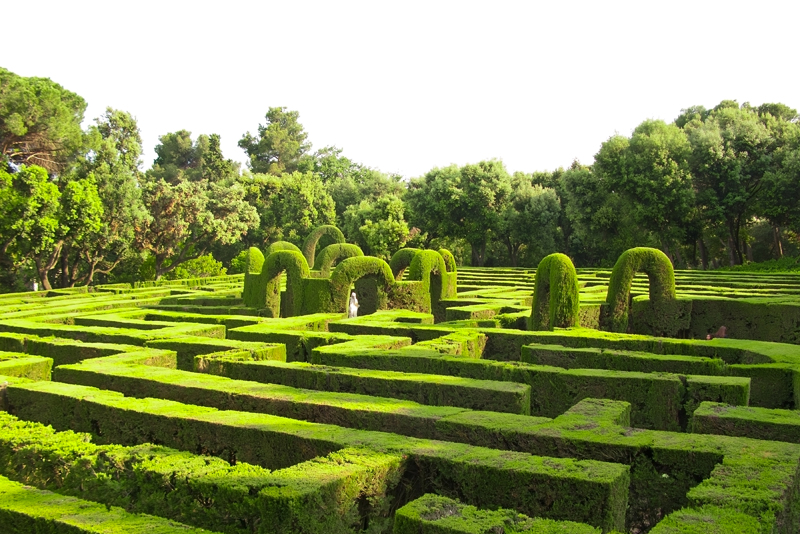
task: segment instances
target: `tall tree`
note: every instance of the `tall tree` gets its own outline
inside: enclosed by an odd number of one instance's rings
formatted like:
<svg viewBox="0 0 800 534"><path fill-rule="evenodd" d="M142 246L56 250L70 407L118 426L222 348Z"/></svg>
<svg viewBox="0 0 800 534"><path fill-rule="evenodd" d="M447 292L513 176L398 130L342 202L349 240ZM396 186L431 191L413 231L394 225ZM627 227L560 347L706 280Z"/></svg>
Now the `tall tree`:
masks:
<svg viewBox="0 0 800 534"><path fill-rule="evenodd" d="M142 188L143 200L149 211L150 221L137 228L136 243L154 256L156 280L186 261L201 257L214 244L230 244L238 241L250 230L258 227L259 217L256 209L245 200L246 191L238 180L237 165L224 158L219 150L218 137L199 136L197 142L192 143L190 133L183 130L160 137L162 143L155 149L158 157L152 169L146 173Z"/></svg>
<svg viewBox="0 0 800 534"><path fill-rule="evenodd" d="M576 264L587 266L611 266L623 251L637 245L651 245L647 232L639 229L632 215L630 205L621 194L610 189L602 176L594 173L592 168L573 161L572 166L563 173L560 179L562 183L562 190L567 203L567 213L573 228L571 250Z"/></svg>
<svg viewBox="0 0 800 534"><path fill-rule="evenodd" d="M787 228L797 233L800 232L800 122L796 111L782 104L764 104L757 109L759 113L774 133L777 146L773 155L771 168L764 176L764 186L758 199L757 213L772 222L774 249L779 257L783 256L782 229Z"/></svg>
<svg viewBox="0 0 800 534"><path fill-rule="evenodd" d="M81 123L86 106L85 101L78 95L69 91L47 78L24 78L0 67L0 155L18 164L38 165L53 173L61 172L71 157L79 150L82 143Z"/></svg>
<svg viewBox="0 0 800 534"><path fill-rule="evenodd" d="M709 219L723 221L727 229L731 264L742 264L744 259L740 233L742 227L753 213L755 201L763 187L762 180L771 167L772 154L775 149L775 139L765 123L755 110L747 106L740 107L731 101L724 101L703 119L696 117L685 125L691 146L690 165L694 180L698 204Z"/></svg>
<svg viewBox="0 0 800 534"><path fill-rule="evenodd" d="M694 204L694 197L688 161L690 146L686 134L674 124L669 125L659 120L646 120L637 127L630 138L617 135L604 142L595 158L594 172L599 174L610 189L622 193L633 209L633 215L639 225L658 236L663 250L670 258L678 249L671 250L673 245L684 241Z"/></svg>
<svg viewBox="0 0 800 534"><path fill-rule="evenodd" d="M257 137L248 132L241 138L238 144L248 155L250 169L255 173L264 173L279 176L285 173L292 173L299 170L306 171L311 163L308 153L312 145L307 141L307 135L299 121L299 111L289 111L284 107L271 107L266 114L266 123L259 125Z"/></svg>
<svg viewBox="0 0 800 534"><path fill-rule="evenodd" d="M247 201L258 208L260 223L259 228L249 236L248 241L252 246L263 247L274 241L283 240L292 242L299 246L312 229L321 225L335 223L335 212L333 200L327 191L319 176L311 172L302 173L296 172L290 174L284 174L278 177L266 174L242 175L241 182L247 191Z"/></svg>
<svg viewBox="0 0 800 534"><path fill-rule="evenodd" d="M516 172L512 179L512 191L505 208L501 213L496 233L505 246L512 266L519 266L521 255L527 255L534 265L545 256L557 250L556 245L558 234L558 223L561 210L560 200L553 189L531 184L531 177Z"/></svg>
<svg viewBox="0 0 800 534"><path fill-rule="evenodd" d="M486 246L492 232L497 230L501 213L509 200L511 189L511 179L502 163L497 159L464 166L460 169L454 165L443 169L434 169L421 178L411 181L406 199L412 213L412 225L432 233L431 237L450 237L463 238L470 244L472 251L472 265L482 266L486 259Z"/></svg>
<svg viewBox="0 0 800 534"><path fill-rule="evenodd" d="M404 216L404 205L401 198L393 194L389 194L376 199L362 200L359 205L351 204L344 213L344 224L342 228L348 241L355 242L364 249L367 254L389 260L394 252L405 246L411 236L410 231Z"/></svg>
<svg viewBox="0 0 800 534"><path fill-rule="evenodd" d="M48 250L58 241L60 229L60 192L56 184L50 181L46 169L36 166L24 166L20 171L12 174L0 167L0 241L0 265L3 275L8 276L11 270L32 259L32 255ZM5 285L11 285L11 280L5 279Z"/></svg>
<svg viewBox="0 0 800 534"><path fill-rule="evenodd" d="M138 168L142 151L140 134L135 120L129 113L109 108L88 131L86 153L64 177L63 181L92 179L96 185L103 210L101 225L94 231L86 234L82 240L66 242L61 252L60 274L62 287L70 287L79 284L91 284L97 273L109 274L123 259L134 252L133 248L135 227L145 224L150 216L142 202Z"/></svg>

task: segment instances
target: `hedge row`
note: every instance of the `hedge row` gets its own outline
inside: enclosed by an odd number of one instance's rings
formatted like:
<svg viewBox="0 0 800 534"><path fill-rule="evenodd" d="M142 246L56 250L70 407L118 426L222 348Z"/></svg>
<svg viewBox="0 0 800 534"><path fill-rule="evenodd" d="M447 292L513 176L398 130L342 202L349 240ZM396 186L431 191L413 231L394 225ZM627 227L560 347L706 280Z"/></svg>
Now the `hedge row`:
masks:
<svg viewBox="0 0 800 534"><path fill-rule="evenodd" d="M553 417L563 412L584 398L606 398L626 401L632 403L634 427L666 430L679 430L686 426L688 418L699 403L706 400L738 405L748 405L750 379L737 377L686 376L662 373L647 373L592 369L568 369L530 364L446 356L433 352L406 350L372 350L354 345L350 342L316 347L312 352L312 362L316 364L378 370L453 376L483 380L515 382L529 385L532 392L530 414L538 416Z"/></svg>
<svg viewBox="0 0 800 534"><path fill-rule="evenodd" d="M108 506L119 506L133 512L147 513L226 533L348 533L370 524L375 532L381 531L390 520L392 493L399 481L404 462L401 455L380 453L362 449L346 449L284 469L273 471L241 462L232 465L217 458L197 455L147 443L131 447L92 444L90 435L68 431L59 432L38 423L24 422L0 411L0 474L18 481L62 494L92 500Z"/></svg>
<svg viewBox="0 0 800 534"><path fill-rule="evenodd" d="M456 500L432 494L427 494L399 509L395 515L393 534L478 534L512 532L519 534L600 534L601 530L586 524L537 518L533 519L511 510L480 510L473 506L465 505Z"/></svg>
<svg viewBox="0 0 800 534"><path fill-rule="evenodd" d="M47 491L38 490L9 480L0 475L0 530L5 534L27 534L36 533L59 534L139 534L143 532L155 534L214 534L209 531L175 523L159 517L129 513L118 507L109 508L104 505L72 497L66 497Z"/></svg>
<svg viewBox="0 0 800 534"><path fill-rule="evenodd" d="M283 468L348 447L366 446L379 452L407 455L414 465L414 479L420 492L458 492L467 504L491 507L512 507L527 515L583 522L609 530L623 528L630 480L628 466L597 461L547 458L465 445L407 438L393 434L346 429L261 414L217 410L156 399L128 399L119 394L87 387L51 382L26 382L10 378L6 391L8 409L20 417L63 428L91 432L95 440L132 445L147 441L191 451L202 451L271 468Z"/></svg>

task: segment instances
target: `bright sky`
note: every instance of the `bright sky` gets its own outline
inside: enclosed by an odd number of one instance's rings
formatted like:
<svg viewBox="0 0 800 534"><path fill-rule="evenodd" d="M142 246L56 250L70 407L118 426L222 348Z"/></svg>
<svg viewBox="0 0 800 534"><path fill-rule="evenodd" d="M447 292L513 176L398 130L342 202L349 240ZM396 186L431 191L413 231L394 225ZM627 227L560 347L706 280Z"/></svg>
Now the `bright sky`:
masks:
<svg viewBox="0 0 800 534"><path fill-rule="evenodd" d="M48 77L88 100L87 120L101 115L107 105L128 111L137 118L145 146L143 169L150 168L159 135L185 128L195 135L220 133L225 156L242 162L247 158L236 143L247 130L255 133L269 106L284 106L297 111L315 149L333 145L343 148L345 156L376 169L414 178L436 167L500 158L510 171L551 170L577 159L590 164L601 143L616 132L627 135L647 117L672 121L684 107L700 104L711 108L725 98L751 103L780 102L800 109L800 70L796 66L796 21L800 19L800 2L662 1L518 1L257 1L189 2L168 0L131 2L47 0L25 8L26 16L17 19L5 8L0 65L20 75Z"/></svg>

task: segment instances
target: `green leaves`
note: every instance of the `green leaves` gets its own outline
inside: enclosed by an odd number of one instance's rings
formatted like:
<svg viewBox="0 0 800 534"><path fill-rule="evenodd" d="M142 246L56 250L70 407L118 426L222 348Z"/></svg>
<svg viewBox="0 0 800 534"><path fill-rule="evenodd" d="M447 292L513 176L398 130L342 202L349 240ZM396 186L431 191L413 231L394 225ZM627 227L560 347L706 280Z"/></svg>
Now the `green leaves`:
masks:
<svg viewBox="0 0 800 534"><path fill-rule="evenodd" d="M83 134L80 126L86 106L82 98L46 78L24 78L0 67L0 154L19 164L38 165L52 172L60 172L81 146Z"/></svg>
<svg viewBox="0 0 800 534"><path fill-rule="evenodd" d="M287 111L285 107L271 107L266 114L266 124L259 125L258 137L247 132L237 144L248 154L251 170L255 173L264 173L279 176L285 173L308 170L308 163L304 157L312 145L307 142L307 135L299 121L299 111Z"/></svg>

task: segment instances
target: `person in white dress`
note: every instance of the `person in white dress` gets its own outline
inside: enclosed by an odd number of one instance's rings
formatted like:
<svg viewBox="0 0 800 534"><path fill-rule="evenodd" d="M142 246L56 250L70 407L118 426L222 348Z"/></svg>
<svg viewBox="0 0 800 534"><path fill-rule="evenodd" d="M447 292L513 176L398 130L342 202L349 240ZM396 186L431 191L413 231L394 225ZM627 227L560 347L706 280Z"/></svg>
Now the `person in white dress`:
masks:
<svg viewBox="0 0 800 534"><path fill-rule="evenodd" d="M357 311L359 306L355 291L354 293L352 291L349 303L348 314L348 318L352 318L357 317Z"/></svg>

